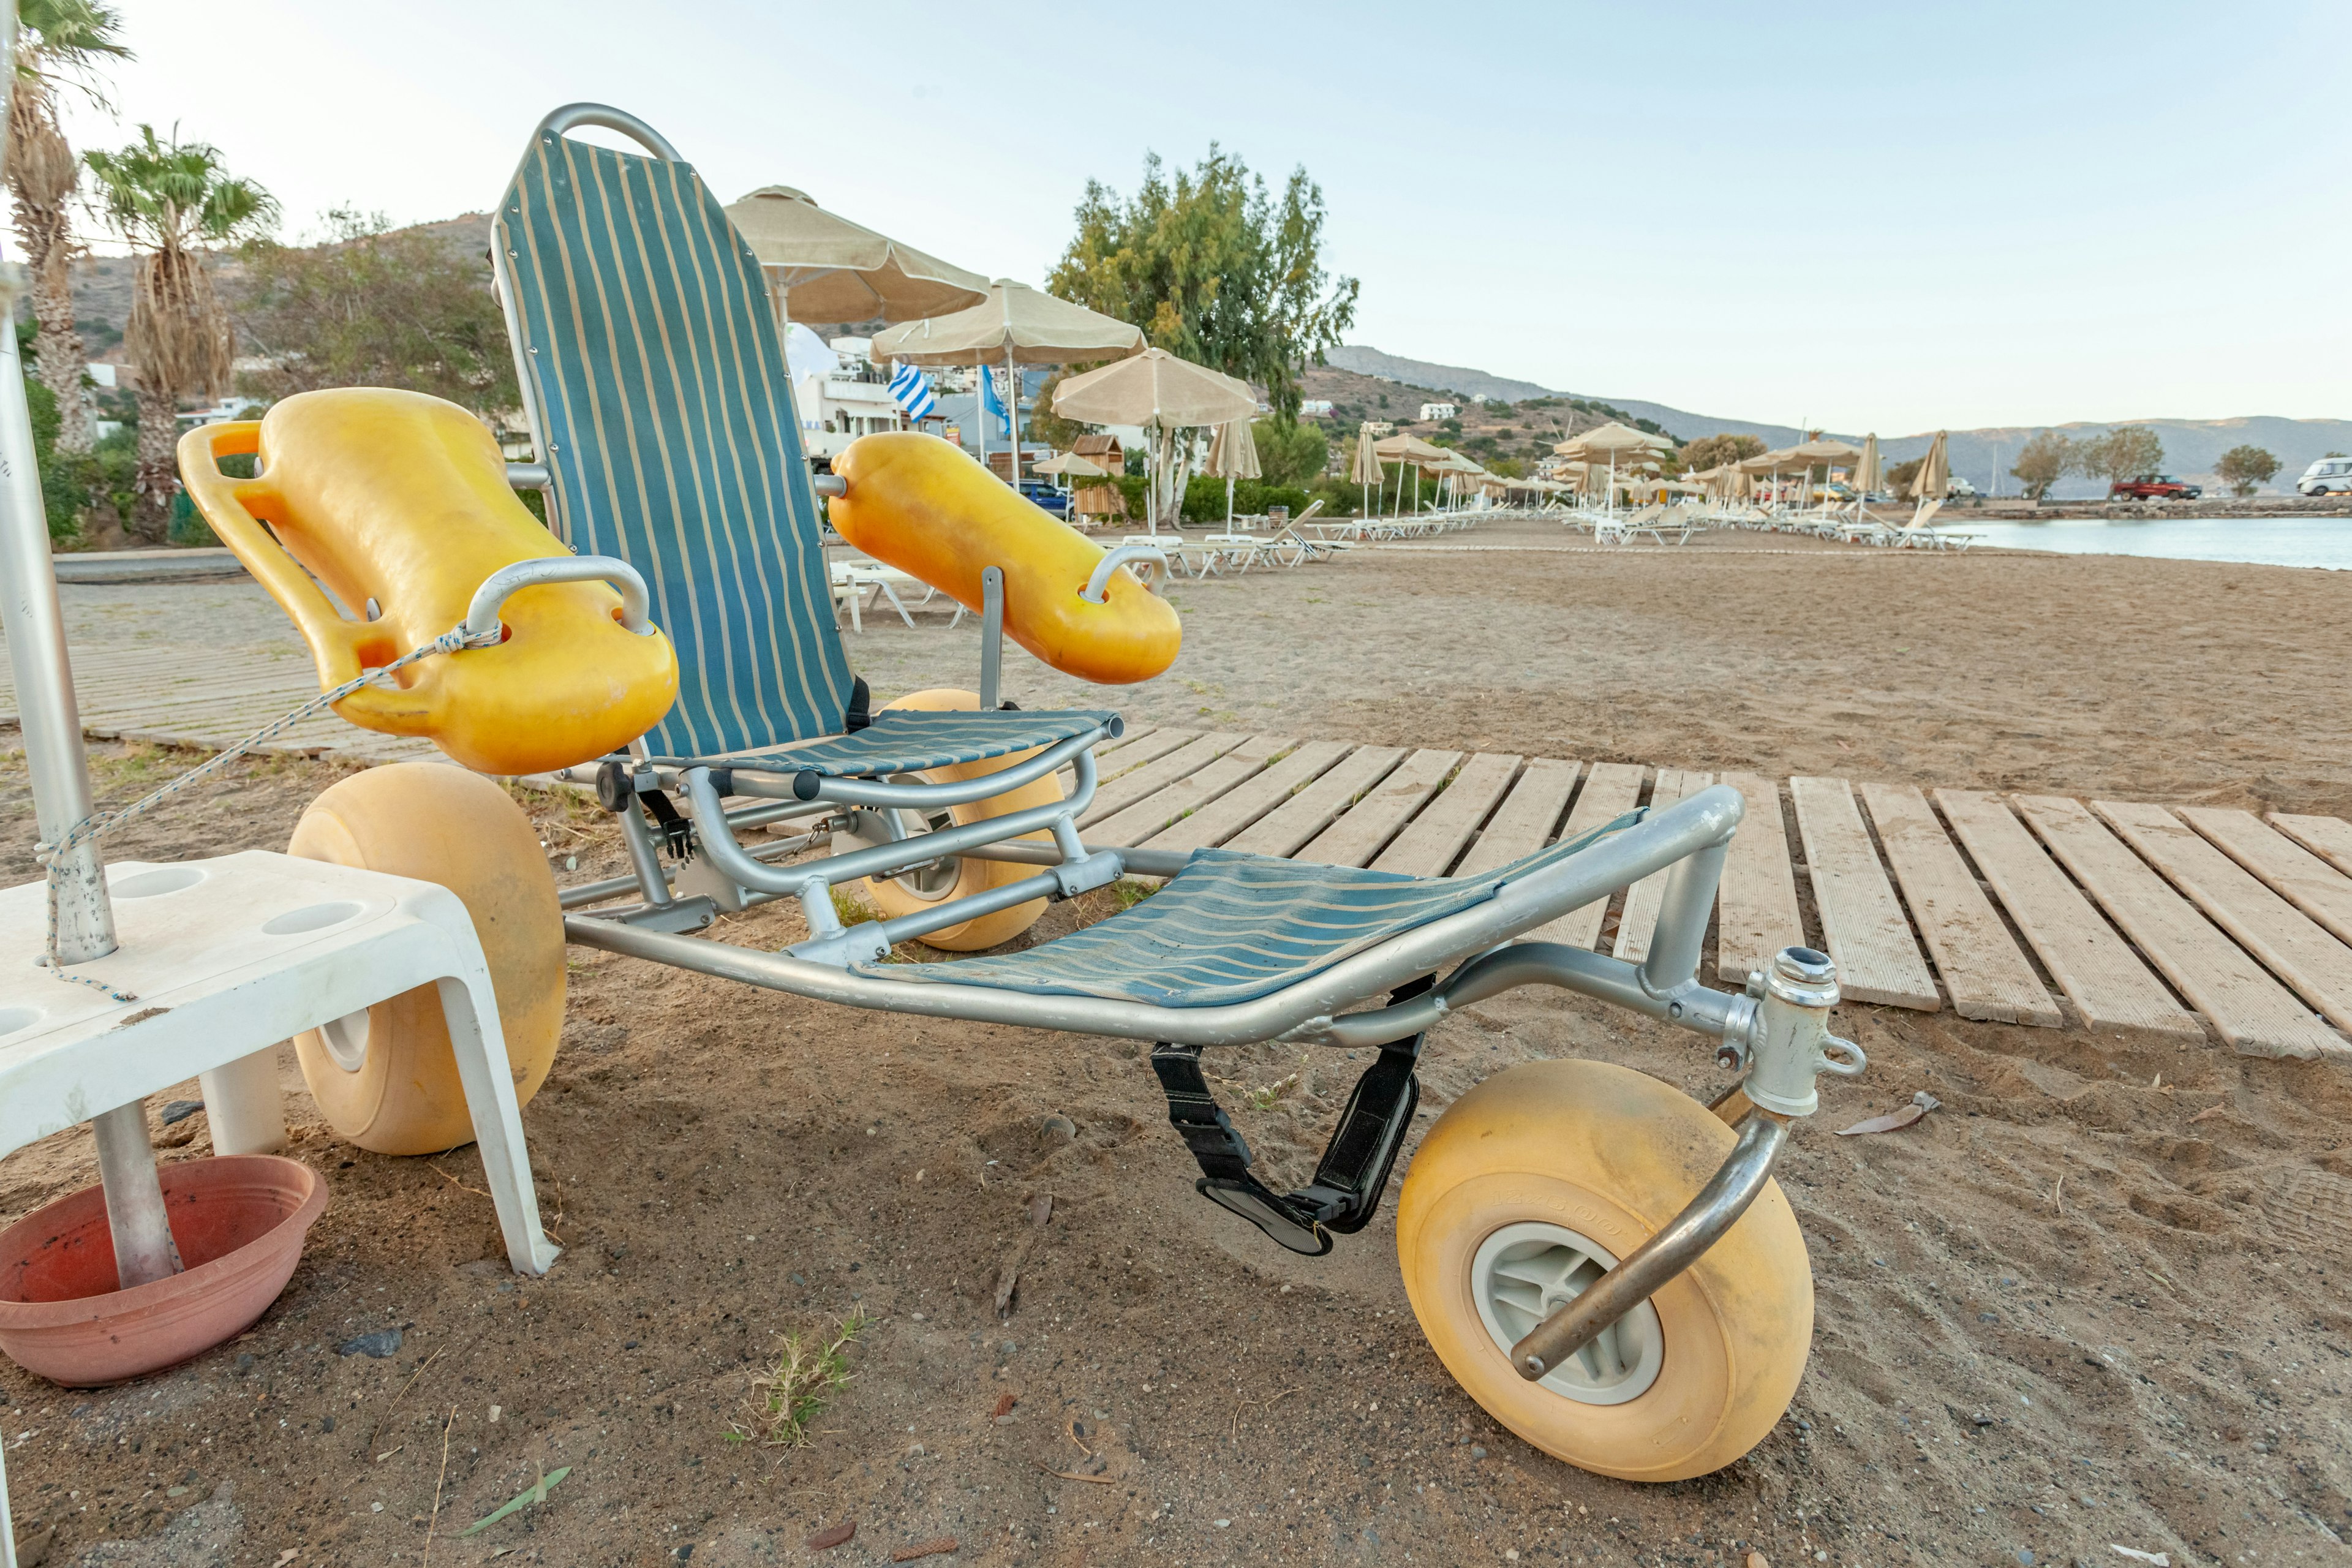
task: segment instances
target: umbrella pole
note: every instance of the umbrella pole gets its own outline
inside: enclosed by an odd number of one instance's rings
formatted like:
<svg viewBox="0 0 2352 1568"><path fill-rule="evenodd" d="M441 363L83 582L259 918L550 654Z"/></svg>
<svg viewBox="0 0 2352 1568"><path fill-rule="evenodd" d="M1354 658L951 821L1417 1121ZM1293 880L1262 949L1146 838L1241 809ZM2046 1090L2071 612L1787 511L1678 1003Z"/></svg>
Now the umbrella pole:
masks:
<svg viewBox="0 0 2352 1568"><path fill-rule="evenodd" d="M1008 394L1007 415L1011 446L1010 468L1013 488L1018 490L1021 480L1018 405L1021 389L1014 364L1012 346L1008 339L1006 349L1006 363L1008 374Z"/></svg>
<svg viewBox="0 0 2352 1568"><path fill-rule="evenodd" d="M1228 531L1231 531L1234 520L1234 476L1227 474L1227 512L1226 524Z"/></svg>
<svg viewBox="0 0 2352 1568"><path fill-rule="evenodd" d="M985 383L987 369L982 358L976 353L974 386L975 397L975 425L977 435L979 459L983 468L987 467L986 408L987 390Z"/></svg>

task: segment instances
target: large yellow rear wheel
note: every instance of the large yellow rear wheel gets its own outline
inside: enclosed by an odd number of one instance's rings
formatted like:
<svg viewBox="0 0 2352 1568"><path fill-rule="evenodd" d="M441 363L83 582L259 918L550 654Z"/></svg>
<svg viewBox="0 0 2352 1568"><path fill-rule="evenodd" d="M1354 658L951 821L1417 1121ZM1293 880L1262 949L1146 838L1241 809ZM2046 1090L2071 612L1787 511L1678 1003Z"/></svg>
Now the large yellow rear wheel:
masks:
<svg viewBox="0 0 2352 1568"><path fill-rule="evenodd" d="M1524 1064L1486 1079L1446 1110L1416 1151L1399 1204L1398 1241L1406 1290L1427 1337L1449 1372L1489 1414L1531 1444L1569 1463L1622 1479L1659 1482L1706 1475L1742 1457L1767 1435L1788 1407L1807 1360L1812 1315L1811 1279L1801 1230L1779 1185L1769 1183L1738 1223L1690 1268L1540 1384L1524 1381L1509 1363L1508 1345L1670 1221L1723 1162L1736 1135L1697 1102L1647 1076L1604 1062L1546 1061Z"/></svg>
<svg viewBox="0 0 2352 1568"><path fill-rule="evenodd" d="M565 994L563 924L553 878L528 816L498 784L444 763L409 763L379 767L341 781L319 795L301 817L288 848L292 855L437 883L453 890L466 905L488 963L519 1103L528 1103L547 1075L559 1043ZM312 1095L338 1133L368 1150L398 1156L435 1152L473 1141L472 1126L436 986L428 984L296 1037L298 1056Z"/></svg>
<svg viewBox="0 0 2352 1568"><path fill-rule="evenodd" d="M886 920L933 908L947 900L971 896L1036 873L1037 868L1018 863L967 858L951 858L894 877L869 879L864 885L866 899ZM1048 774L1005 795L929 814L900 812L898 820L905 834L913 835L977 822L1063 799L1059 777ZM974 952L995 946L1025 931L1043 914L1048 901L1041 898L936 931L919 939L931 947L952 952ZM886 705L886 709L932 710L976 710L980 702L975 693L955 689L937 689L912 693ZM915 776L926 783L955 782L999 772L1035 754L1033 749L1003 757L930 770ZM1051 835L1041 831L1024 837L1051 843Z"/></svg>

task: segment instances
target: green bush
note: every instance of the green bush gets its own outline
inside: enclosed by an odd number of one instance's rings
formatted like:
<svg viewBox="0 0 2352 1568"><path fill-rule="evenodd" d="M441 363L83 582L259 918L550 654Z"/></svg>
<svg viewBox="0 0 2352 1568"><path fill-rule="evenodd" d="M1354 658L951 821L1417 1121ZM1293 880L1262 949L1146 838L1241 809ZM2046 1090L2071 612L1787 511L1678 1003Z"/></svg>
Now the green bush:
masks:
<svg viewBox="0 0 2352 1568"><path fill-rule="evenodd" d="M1234 480L1232 510L1236 515L1263 514L1273 505L1288 506L1295 517L1309 501L1309 491L1298 487L1269 485L1255 479ZM1196 523L1222 523L1226 516L1226 480L1196 476L1189 480L1181 510L1185 521Z"/></svg>

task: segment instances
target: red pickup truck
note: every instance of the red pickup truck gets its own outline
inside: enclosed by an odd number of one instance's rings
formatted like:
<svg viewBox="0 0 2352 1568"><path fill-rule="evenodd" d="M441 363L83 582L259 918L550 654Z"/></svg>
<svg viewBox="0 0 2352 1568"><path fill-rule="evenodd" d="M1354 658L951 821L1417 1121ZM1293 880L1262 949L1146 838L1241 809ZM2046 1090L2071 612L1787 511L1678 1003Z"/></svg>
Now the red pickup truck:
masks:
<svg viewBox="0 0 2352 1568"><path fill-rule="evenodd" d="M2185 483L2173 476L2151 475L2126 480L2116 480L2111 485L2109 499L2139 500L2196 500L2201 498L2201 486Z"/></svg>

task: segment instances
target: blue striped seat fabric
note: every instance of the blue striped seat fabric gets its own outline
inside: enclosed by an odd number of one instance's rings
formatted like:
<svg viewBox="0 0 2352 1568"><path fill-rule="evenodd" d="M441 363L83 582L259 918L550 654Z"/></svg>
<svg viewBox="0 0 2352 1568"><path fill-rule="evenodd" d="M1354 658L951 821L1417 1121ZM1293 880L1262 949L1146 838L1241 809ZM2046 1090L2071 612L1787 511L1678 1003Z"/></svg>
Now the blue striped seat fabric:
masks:
<svg viewBox="0 0 2352 1568"><path fill-rule="evenodd" d="M1004 954L918 964L875 963L857 965L859 973L891 981L964 984L1038 994L1081 995L1181 1008L1209 1007L1249 1001L1301 982L1360 952L1494 897L1498 889L1636 824L1644 814L1637 810L1588 833L1539 850L1476 878L1446 880L1293 861L1212 848L1196 851L1187 868L1157 894L1112 917L1042 945Z"/></svg>
<svg viewBox="0 0 2352 1568"><path fill-rule="evenodd" d="M788 773L811 772L835 777L899 774L997 757L1050 744L1102 727L1115 739L1124 727L1117 713L1103 710L975 711L885 710L866 729L787 750L733 756L725 760L730 766ZM682 763L716 759L662 759L658 761Z"/></svg>
<svg viewBox="0 0 2352 1568"><path fill-rule="evenodd" d="M625 559L646 578L654 619L679 655L678 700L646 739L652 753L685 761L740 758L833 736L789 765L840 774L906 772L1000 756L1083 732L1107 714L902 712L853 736L842 733L853 680L834 615L816 499L803 451L782 343L759 263L690 164L613 151L542 131L527 152L494 222L494 247L562 534L575 551Z"/></svg>

